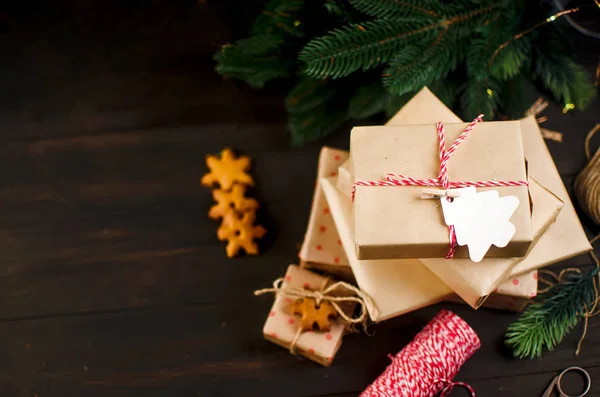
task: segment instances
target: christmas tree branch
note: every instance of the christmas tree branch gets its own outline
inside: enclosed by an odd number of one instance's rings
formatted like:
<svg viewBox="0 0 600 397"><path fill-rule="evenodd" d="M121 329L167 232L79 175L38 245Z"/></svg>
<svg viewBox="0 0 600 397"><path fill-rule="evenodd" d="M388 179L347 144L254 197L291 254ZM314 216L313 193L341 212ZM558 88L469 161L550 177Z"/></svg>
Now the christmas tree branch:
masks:
<svg viewBox="0 0 600 397"><path fill-rule="evenodd" d="M517 321L510 325L506 334L506 343L512 350L516 358L535 358L541 356L543 349L553 350L573 328L580 321L597 314L596 310L599 298L598 287L599 268L597 264L594 269L586 274L575 268L565 269L557 278L557 282L546 292L536 299L536 302L528 306L525 311Z"/></svg>
<svg viewBox="0 0 600 397"><path fill-rule="evenodd" d="M551 16L529 28L517 34L510 39L498 46L492 55L489 64L490 69L499 53L509 45L515 41L520 39L526 35L532 32L538 28L548 23L550 23L565 15L570 13L577 12L580 8L572 8L574 9L565 10Z"/></svg>
<svg viewBox="0 0 600 397"><path fill-rule="evenodd" d="M404 1L398 0L350 0L350 3L358 10L368 15L375 17L384 17L389 18L409 16L415 12L427 17L439 17L439 2L423 0L408 0ZM430 8L422 8L423 3Z"/></svg>
<svg viewBox="0 0 600 397"><path fill-rule="evenodd" d="M476 29L479 24L473 19L490 14L503 5L499 2L472 10L467 7L456 10L452 9L447 16L438 20L422 21L417 20L413 21L408 20L402 22L385 19L378 19L361 24L354 24L335 30L327 35L316 39L307 44L299 55L299 59L306 63L305 73L311 77L322 78L329 77L337 78L345 76L359 69L367 70L389 61L399 51L408 45L433 41L439 34L439 30L445 30L454 29L462 25L462 29L457 29L463 35ZM475 23L464 24L468 21Z"/></svg>

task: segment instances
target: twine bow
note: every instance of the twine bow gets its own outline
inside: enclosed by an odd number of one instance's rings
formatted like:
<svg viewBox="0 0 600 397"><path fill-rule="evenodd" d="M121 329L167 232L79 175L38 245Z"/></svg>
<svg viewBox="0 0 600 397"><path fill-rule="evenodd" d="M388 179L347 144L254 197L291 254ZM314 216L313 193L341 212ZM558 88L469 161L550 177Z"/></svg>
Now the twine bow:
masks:
<svg viewBox="0 0 600 397"><path fill-rule="evenodd" d="M500 180L474 181L449 181L447 163L457 148L469 135L475 127L477 123L482 121L483 114L481 114L471 122L447 150L446 148L445 137L445 128L443 122L437 122L436 127L439 144L439 153L440 165L438 177L430 179L420 179L394 173L387 173L385 181L355 181L352 190L352 200L354 200L356 186L415 186L440 187L447 191L449 189L472 187L496 187L519 186L528 186L528 181ZM450 247L445 259L453 259L457 244L455 230L453 225L449 225L449 235ZM451 201L451 197L445 197L447 201Z"/></svg>
<svg viewBox="0 0 600 397"><path fill-rule="evenodd" d="M287 285L283 285L285 279L279 278L273 282L273 287L254 291L254 295L257 296L269 293L282 293L288 296L296 298L314 298L318 306L321 302L327 302L331 304L341 318L349 324L365 324L367 320L369 311L374 317L378 317L378 311L369 296L357 288L345 282L336 282L328 286L324 286L319 290L310 290L298 287ZM348 316L338 303L353 302L360 306L360 314L356 317ZM331 294L342 289L348 290L357 296L335 296Z"/></svg>

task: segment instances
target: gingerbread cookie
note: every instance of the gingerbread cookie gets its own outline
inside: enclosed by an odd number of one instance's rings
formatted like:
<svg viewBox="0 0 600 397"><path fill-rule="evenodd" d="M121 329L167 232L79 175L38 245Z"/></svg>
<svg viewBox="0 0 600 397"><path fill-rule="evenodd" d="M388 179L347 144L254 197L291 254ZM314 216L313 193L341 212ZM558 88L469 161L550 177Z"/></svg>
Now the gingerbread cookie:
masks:
<svg viewBox="0 0 600 397"><path fill-rule="evenodd" d="M254 226L255 216L255 212L248 212L242 215L237 214L233 212L227 212L223 218L221 225L218 230L217 235L219 240L223 241L227 240L228 242L226 249L227 256L231 258L235 256L239 253L240 249L244 249L247 254L252 255L258 254L258 246L253 240L264 236L266 229L259 225Z"/></svg>
<svg viewBox="0 0 600 397"><path fill-rule="evenodd" d="M231 190L232 186L236 183L253 186L253 178L245 172L250 168L250 159L247 155L236 158L233 152L230 148L225 148L221 153L220 158L210 154L206 158L206 163L210 171L202 177L201 184L208 187L219 185L221 189L227 191Z"/></svg>
<svg viewBox="0 0 600 397"><path fill-rule="evenodd" d="M213 198L218 203L211 207L208 214L211 219L218 219L224 217L229 212L236 212L240 213L257 210L259 206L258 202L254 199L244 197L245 193L245 187L242 185L235 184L230 192L219 190L213 190Z"/></svg>
<svg viewBox="0 0 600 397"><path fill-rule="evenodd" d="M331 327L330 319L337 317L338 314L334 307L328 302L324 301L317 305L316 299L310 298L301 298L290 304L290 311L295 315L301 315L301 319L300 326L303 331L309 331L313 330L322 331L329 331Z"/></svg>

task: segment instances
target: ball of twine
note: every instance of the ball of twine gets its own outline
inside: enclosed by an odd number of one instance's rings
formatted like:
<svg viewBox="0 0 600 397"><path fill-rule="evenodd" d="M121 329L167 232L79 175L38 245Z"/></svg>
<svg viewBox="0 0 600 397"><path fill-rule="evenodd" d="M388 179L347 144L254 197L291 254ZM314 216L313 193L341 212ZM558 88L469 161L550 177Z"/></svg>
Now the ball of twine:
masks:
<svg viewBox="0 0 600 397"><path fill-rule="evenodd" d="M585 151L588 163L577 177L574 184L575 194L582 209L596 224L600 224L600 149L596 150L595 154L591 157L590 144L592 139L596 132L600 131L600 124L597 124L587 135L585 141Z"/></svg>
<svg viewBox="0 0 600 397"><path fill-rule="evenodd" d="M364 397L382 397L399 396L422 397L444 396L448 395L454 386L464 387L469 391L471 396L475 396L474 391L465 383L452 381L462 365L480 346L480 341L474 330L463 320L455 314L444 309L403 349L394 357L390 357L392 361L388 368L359 396Z"/></svg>

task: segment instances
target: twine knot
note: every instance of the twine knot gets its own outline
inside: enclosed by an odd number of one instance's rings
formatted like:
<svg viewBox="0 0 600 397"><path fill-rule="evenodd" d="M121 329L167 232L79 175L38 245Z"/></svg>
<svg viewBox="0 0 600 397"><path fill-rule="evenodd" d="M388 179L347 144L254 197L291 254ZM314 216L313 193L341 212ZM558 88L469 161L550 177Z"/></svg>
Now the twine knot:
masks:
<svg viewBox="0 0 600 397"><path fill-rule="evenodd" d="M347 323L352 326L360 323L366 327L369 312L374 316L378 317L378 311L369 296L357 288L345 282L336 282L328 286L330 279L325 279L319 290L312 290L288 285L284 285L284 278L279 278L273 282L273 287L254 291L254 295L257 296L268 293L283 294L297 299L306 298L313 298L318 306L324 301L330 303L340 317ZM352 302L360 306L360 314L355 317L350 316L341 308L339 303ZM296 346L303 330L300 326L290 344L289 350L291 354L296 354ZM340 289L344 289L353 293L356 296L336 296L332 294Z"/></svg>
<svg viewBox="0 0 600 397"><path fill-rule="evenodd" d="M339 281L327 286L329 280L326 280L320 290L312 290L288 285L284 285L284 278L279 278L273 282L273 287L254 291L254 295L257 296L268 293L283 294L297 299L304 298L314 298L318 306L322 302L327 302L331 304L341 318L349 324L366 324L370 312L373 317L378 317L378 311L371 299L367 294L355 287L347 283ZM356 316L350 316L341 308L340 303L351 302L357 304L360 308L360 313ZM336 292L340 293L343 289L354 294L350 296L342 296L333 294Z"/></svg>

